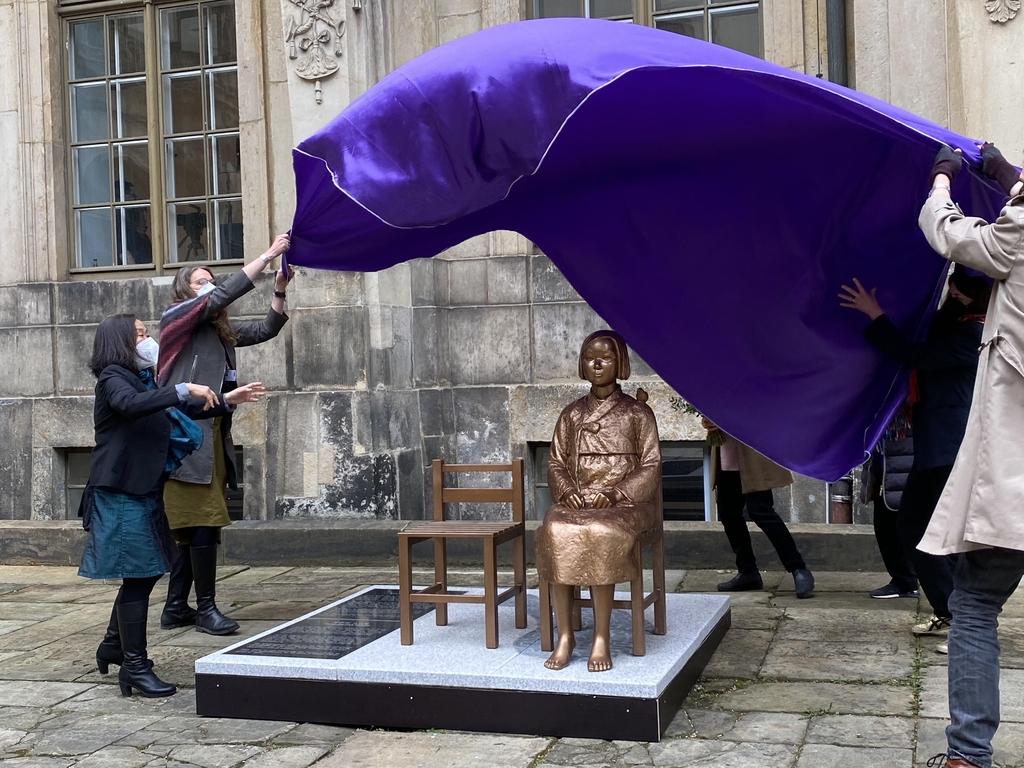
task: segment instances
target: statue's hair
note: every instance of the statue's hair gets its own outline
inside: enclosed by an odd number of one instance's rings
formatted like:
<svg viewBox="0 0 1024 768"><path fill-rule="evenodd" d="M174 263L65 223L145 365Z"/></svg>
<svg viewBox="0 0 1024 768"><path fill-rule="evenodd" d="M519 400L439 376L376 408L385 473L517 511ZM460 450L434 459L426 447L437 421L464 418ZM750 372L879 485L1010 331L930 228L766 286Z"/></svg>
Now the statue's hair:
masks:
<svg viewBox="0 0 1024 768"><path fill-rule="evenodd" d="M585 338L581 346L578 361L578 374L580 379L586 379L584 361L584 357L587 347L596 340L606 340L612 344L617 357L616 374L616 379L627 380L631 374L630 362L627 344L623 338L616 332L608 329L596 331Z"/></svg>

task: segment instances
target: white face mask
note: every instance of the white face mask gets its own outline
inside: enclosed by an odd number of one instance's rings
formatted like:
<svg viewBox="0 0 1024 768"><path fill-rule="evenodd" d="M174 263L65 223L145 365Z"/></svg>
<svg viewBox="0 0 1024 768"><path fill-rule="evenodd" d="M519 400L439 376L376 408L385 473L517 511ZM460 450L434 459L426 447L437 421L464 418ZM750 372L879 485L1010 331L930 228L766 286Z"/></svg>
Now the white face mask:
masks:
<svg viewBox="0 0 1024 768"><path fill-rule="evenodd" d="M197 292L197 297L201 297L215 290L216 285L212 283L207 283L202 285Z"/></svg>
<svg viewBox="0 0 1024 768"><path fill-rule="evenodd" d="M137 354L137 359L142 369L153 367L157 365L159 350L159 346L156 340L151 337L148 337L138 343L136 348Z"/></svg>

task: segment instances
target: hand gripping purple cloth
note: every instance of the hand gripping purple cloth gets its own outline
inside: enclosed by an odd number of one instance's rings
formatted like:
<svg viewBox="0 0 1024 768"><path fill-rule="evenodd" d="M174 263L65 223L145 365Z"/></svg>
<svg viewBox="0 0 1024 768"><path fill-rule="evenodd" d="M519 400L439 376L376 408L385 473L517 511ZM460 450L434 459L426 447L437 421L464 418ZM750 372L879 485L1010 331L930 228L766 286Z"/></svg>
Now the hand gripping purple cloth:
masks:
<svg viewBox="0 0 1024 768"><path fill-rule="evenodd" d="M870 97L724 48L642 26L582 19L550 19L509 24L475 33L432 50L397 69L294 151L297 199L289 262L322 269L376 271L413 258L430 257L472 236L497 229L516 230L537 244L587 302L681 395L732 435L785 466L822 480L833 480L860 462L905 394L905 375L861 338L864 316L838 305L839 286L854 276L873 287L893 321L912 337L921 338L948 265L930 249L916 224L934 154L943 143L962 149L966 160L979 162L974 141ZM969 213L992 217L1006 198L994 183L966 170L956 179L954 195Z"/></svg>

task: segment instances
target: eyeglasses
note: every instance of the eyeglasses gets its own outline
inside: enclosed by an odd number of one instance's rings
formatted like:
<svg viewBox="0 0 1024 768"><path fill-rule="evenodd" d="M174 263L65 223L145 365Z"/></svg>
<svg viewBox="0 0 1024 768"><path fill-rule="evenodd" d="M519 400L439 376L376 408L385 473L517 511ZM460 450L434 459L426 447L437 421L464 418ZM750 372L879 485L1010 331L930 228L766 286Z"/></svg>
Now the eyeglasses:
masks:
<svg viewBox="0 0 1024 768"><path fill-rule="evenodd" d="M216 285L216 278L199 278L194 280L190 284L200 287L204 286L208 284Z"/></svg>

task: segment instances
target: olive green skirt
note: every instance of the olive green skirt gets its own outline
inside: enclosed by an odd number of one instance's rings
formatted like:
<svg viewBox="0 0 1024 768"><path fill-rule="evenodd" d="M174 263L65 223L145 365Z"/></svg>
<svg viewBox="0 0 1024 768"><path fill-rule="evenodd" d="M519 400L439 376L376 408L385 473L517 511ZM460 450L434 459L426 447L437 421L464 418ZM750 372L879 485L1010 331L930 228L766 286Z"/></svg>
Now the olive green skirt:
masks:
<svg viewBox="0 0 1024 768"><path fill-rule="evenodd" d="M170 529L180 544L189 542L179 540L177 529L196 527L223 527L231 524L228 513L225 495L227 474L221 430L221 420L218 416L213 422L214 458L212 481L208 484L199 484L168 480L164 487L164 505Z"/></svg>

